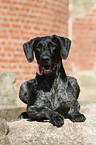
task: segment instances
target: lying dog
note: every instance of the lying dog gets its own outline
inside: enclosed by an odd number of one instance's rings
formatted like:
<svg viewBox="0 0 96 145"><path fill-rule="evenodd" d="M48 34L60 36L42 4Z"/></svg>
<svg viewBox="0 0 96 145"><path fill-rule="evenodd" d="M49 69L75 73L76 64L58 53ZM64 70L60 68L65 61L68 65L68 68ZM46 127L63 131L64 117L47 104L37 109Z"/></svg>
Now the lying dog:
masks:
<svg viewBox="0 0 96 145"><path fill-rule="evenodd" d="M37 120L42 119L47 119L55 126L59 127L63 125L64 123L64 118L69 118L71 121L76 122L84 122L86 118L85 117L84 115L79 112L80 108L80 106L77 100L80 92L79 86L76 79L72 77L66 76L66 74L62 64L62 59L67 59L70 48L71 42L68 38L61 37L56 35L52 35L54 36L38 37L27 42L23 45L24 50L26 58L27 58L28 62L32 62L34 58L33 52L35 52L36 60L37 58L38 68L35 79L28 81L23 83L20 88L20 92L19 96L22 101L27 104L27 113L30 118L33 119Z"/></svg>

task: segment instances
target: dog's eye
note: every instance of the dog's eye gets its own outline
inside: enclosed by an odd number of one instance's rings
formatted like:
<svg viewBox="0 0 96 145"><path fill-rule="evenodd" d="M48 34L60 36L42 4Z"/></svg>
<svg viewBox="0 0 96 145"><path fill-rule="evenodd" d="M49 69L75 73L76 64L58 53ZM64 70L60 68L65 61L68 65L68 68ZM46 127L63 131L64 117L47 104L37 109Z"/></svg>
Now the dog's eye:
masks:
<svg viewBox="0 0 96 145"><path fill-rule="evenodd" d="M52 48L56 47L56 44L54 43L49 43L49 47Z"/></svg>
<svg viewBox="0 0 96 145"><path fill-rule="evenodd" d="M51 45L50 48L51 49L55 49L56 46Z"/></svg>
<svg viewBox="0 0 96 145"><path fill-rule="evenodd" d="M35 49L40 50L40 48L38 47Z"/></svg>
<svg viewBox="0 0 96 145"><path fill-rule="evenodd" d="M36 47L40 49L40 47L41 49L43 45L42 44L42 43L41 43Z"/></svg>
<svg viewBox="0 0 96 145"><path fill-rule="evenodd" d="M55 48L53 47L55 46L50 46L51 49Z"/></svg>

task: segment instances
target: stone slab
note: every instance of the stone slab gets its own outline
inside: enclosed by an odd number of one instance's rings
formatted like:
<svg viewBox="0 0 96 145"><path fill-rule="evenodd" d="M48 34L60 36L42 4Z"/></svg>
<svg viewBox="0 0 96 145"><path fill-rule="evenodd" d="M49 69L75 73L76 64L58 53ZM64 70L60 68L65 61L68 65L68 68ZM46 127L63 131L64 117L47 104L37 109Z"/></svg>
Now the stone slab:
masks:
<svg viewBox="0 0 96 145"><path fill-rule="evenodd" d="M8 135L9 140L12 145L18 145L16 144L25 145L64 145L92 145L96 145L96 103L82 103L81 108L81 112L84 113L85 113L86 118L87 118L85 122L81 123L73 123L69 120L67 119L65 119L65 124L60 128L58 128L54 126L48 122L47 121L43 122L35 122L37 121L31 122L25 119L23 119L13 122L8 122L9 128L10 126L10 131Z"/></svg>
<svg viewBox="0 0 96 145"><path fill-rule="evenodd" d="M8 140L7 134L8 134L10 130L8 125L6 121L5 120L0 118L0 145L10 145L9 138Z"/></svg>

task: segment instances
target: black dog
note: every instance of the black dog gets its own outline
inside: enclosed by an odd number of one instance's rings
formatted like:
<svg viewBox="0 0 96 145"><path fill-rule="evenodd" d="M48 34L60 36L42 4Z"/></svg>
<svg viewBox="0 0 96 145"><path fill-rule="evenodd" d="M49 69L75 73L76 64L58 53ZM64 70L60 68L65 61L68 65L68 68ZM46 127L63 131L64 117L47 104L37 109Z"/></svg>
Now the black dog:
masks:
<svg viewBox="0 0 96 145"><path fill-rule="evenodd" d="M62 126L64 123L64 117L69 119L74 122L82 122L86 119L84 115L79 112L80 106L77 100L79 95L80 90L77 82L75 78L67 76L66 75L65 71L62 64L62 59L66 59L68 55L70 49L71 41L67 38L62 37L54 35L53 36L39 37L36 38L31 40L23 45L24 51L28 62L32 62L34 58L33 52L35 52L35 55L37 60L38 66L38 70L35 79L25 82L21 85L20 90L20 98L23 102L27 104L27 113L30 118L33 119L37 120L42 119L48 119L54 125L58 127Z"/></svg>

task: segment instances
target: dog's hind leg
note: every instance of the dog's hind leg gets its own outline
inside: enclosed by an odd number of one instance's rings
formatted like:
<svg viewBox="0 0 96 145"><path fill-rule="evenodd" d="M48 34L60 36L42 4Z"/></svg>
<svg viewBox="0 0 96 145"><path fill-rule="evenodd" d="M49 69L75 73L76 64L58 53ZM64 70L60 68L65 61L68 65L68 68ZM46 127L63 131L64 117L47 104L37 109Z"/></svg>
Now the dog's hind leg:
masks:
<svg viewBox="0 0 96 145"><path fill-rule="evenodd" d="M19 96L20 100L24 102L26 104L28 104L29 101L28 100L29 93L30 87L32 84L32 82L31 81L27 81L23 83L20 87ZM21 119L22 118L29 118L28 114L26 113L28 112L24 112L22 113L17 117Z"/></svg>
<svg viewBox="0 0 96 145"><path fill-rule="evenodd" d="M76 99L78 99L80 91L80 88L76 79L76 78L68 76L67 77L67 78L69 81L74 90L74 95Z"/></svg>
<svg viewBox="0 0 96 145"><path fill-rule="evenodd" d="M20 87L19 96L20 100L27 104L28 104L28 93L27 82L24 82Z"/></svg>
<svg viewBox="0 0 96 145"><path fill-rule="evenodd" d="M28 104L28 96L30 88L30 87L32 83L31 81L27 81L23 83L20 87L19 96L20 100L24 102L26 104Z"/></svg>
<svg viewBox="0 0 96 145"><path fill-rule="evenodd" d="M17 117L20 119L24 118L25 119L29 118L28 114L26 113L28 112L23 112Z"/></svg>

